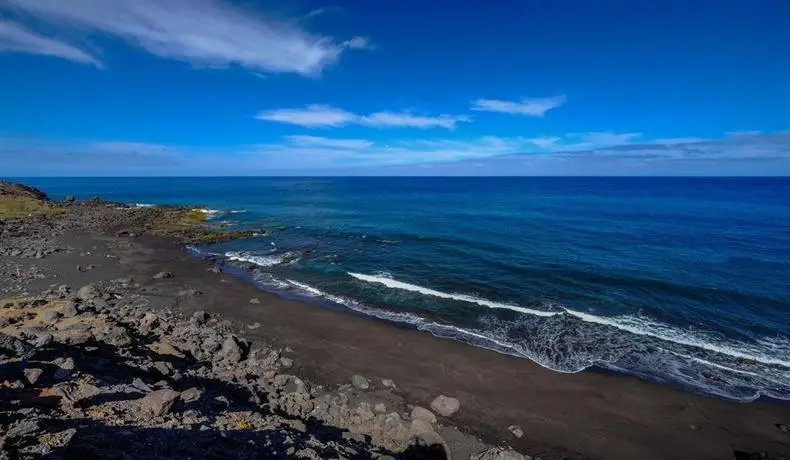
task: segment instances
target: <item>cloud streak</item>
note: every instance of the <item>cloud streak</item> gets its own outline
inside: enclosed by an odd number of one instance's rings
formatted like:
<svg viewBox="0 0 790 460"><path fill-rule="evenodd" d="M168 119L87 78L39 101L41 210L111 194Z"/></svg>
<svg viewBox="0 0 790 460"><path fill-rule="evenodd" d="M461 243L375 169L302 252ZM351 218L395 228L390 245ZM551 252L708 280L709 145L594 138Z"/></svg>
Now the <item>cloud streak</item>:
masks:
<svg viewBox="0 0 790 460"><path fill-rule="evenodd" d="M561 106L567 101L566 96L559 96L544 98L525 98L519 101L510 101L490 99L478 99L472 102L472 110L480 111L495 112L536 117L544 117L547 112Z"/></svg>
<svg viewBox="0 0 790 460"><path fill-rule="evenodd" d="M319 75L324 68L337 61L345 49L365 49L370 43L359 36L337 44L331 37L310 34L298 27L295 23L269 17L233 5L223 0L103 0L4 0L0 8L33 16L53 28L74 33L109 36L141 48L158 57L182 61L198 66L226 67L235 65L255 71L293 73L309 76ZM86 52L67 45L59 50L52 44L37 43L40 46L26 50L49 50L61 57L88 62L92 59Z"/></svg>
<svg viewBox="0 0 790 460"><path fill-rule="evenodd" d="M290 124L311 128L327 127L337 127L349 125L359 125L378 128L417 128L422 129L443 128L453 131L458 123L472 121L468 116L454 116L446 114L435 116L428 116L418 115L408 112L401 112L381 111L365 115L353 113L342 109L320 104L313 104L301 109L285 108L262 111L255 117L261 120Z"/></svg>
<svg viewBox="0 0 790 460"><path fill-rule="evenodd" d="M11 52L42 55L61 58L75 62L101 67L99 60L79 49L64 42L34 32L24 27L8 21L0 20L0 52Z"/></svg>
<svg viewBox="0 0 790 460"><path fill-rule="evenodd" d="M29 139L0 138L0 161L6 175L233 175L310 174L416 174L423 171L441 175L620 175L624 174L775 175L790 172L790 134L781 133L672 144L643 143L611 145L607 147L583 148L586 136L575 133L558 138L538 138L486 136L467 139L428 139L379 141L298 135L284 137L277 143L206 149L134 142L76 142ZM618 133L607 133L611 142Z"/></svg>

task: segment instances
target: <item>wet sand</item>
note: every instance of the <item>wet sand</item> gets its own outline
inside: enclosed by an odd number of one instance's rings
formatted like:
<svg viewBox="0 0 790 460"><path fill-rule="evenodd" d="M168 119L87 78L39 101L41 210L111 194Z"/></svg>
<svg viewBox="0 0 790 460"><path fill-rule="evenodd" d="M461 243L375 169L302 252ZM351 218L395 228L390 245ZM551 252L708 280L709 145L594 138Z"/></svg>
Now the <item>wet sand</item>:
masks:
<svg viewBox="0 0 790 460"><path fill-rule="evenodd" d="M736 451L765 451L790 457L790 433L781 430L775 425L790 423L790 405L771 402L735 403L698 395L632 377L592 372L565 374L550 371L526 359L511 357L370 318L302 302L286 300L262 291L229 273L213 273L207 262L189 255L179 243L166 239L147 237L133 239L77 233L67 236L69 245L94 251L90 256L100 262L101 268L83 274L71 268L60 282L76 285L105 277L132 276L162 300L162 306L190 312L199 308L190 300L179 300L178 291L191 288L201 290L200 308L232 320L252 339L259 338L292 349L298 364L298 373L314 381L330 385L347 382L352 374L361 374L373 379L393 379L399 393L411 402L426 405L439 393L458 397L462 409L452 418L459 426L493 444L504 439L521 452L542 458L665 459L733 459ZM75 254L59 254L38 263L70 267L86 262L86 257L79 257ZM164 270L176 275L170 280L151 283L151 275ZM517 439L506 430L512 424L520 425L525 433L523 439ZM258 322L261 327L251 330L244 326ZM255 297L260 303L249 303Z"/></svg>

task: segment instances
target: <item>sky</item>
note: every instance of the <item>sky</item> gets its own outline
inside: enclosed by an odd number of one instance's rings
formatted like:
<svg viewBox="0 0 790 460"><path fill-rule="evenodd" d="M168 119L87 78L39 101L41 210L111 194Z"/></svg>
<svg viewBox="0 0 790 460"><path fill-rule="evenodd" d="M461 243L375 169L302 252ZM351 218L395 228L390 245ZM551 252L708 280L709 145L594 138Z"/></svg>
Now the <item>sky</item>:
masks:
<svg viewBox="0 0 790 460"><path fill-rule="evenodd" d="M0 176L444 175L790 175L790 2L783 0L561 0L433 1L307 0L0 0Z"/></svg>

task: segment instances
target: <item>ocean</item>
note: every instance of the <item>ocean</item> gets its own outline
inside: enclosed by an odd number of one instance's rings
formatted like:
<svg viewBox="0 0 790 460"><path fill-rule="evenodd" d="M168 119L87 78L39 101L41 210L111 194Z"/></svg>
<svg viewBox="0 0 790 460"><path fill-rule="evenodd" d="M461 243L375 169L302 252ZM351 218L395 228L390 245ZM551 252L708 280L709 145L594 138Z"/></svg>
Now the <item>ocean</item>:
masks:
<svg viewBox="0 0 790 460"><path fill-rule="evenodd" d="M438 336L529 359L551 370L567 373L598 369L633 375L696 392L743 402L763 397L790 400L790 178L41 178L23 180L57 198L72 194L83 200L93 196L140 205L173 203L202 205L212 210L209 222L234 229L275 229L271 234L217 245L187 248L196 256L220 255L261 289L417 328Z"/></svg>

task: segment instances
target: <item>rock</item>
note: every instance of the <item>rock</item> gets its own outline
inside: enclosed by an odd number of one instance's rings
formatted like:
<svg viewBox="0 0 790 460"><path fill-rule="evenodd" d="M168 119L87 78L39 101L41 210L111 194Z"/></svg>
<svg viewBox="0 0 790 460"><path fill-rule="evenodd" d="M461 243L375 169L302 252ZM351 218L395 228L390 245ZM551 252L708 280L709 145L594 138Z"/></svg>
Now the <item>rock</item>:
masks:
<svg viewBox="0 0 790 460"><path fill-rule="evenodd" d="M169 413L175 401L179 397L179 393L170 389L162 389L151 392L140 400L140 408L143 413L151 417L158 417Z"/></svg>
<svg viewBox="0 0 790 460"><path fill-rule="evenodd" d="M508 427L508 429L515 437L519 439L523 437L524 433L521 427L517 425L512 425Z"/></svg>
<svg viewBox="0 0 790 460"><path fill-rule="evenodd" d="M290 358L285 357L281 357L280 359L280 363L282 367L286 368L290 368L294 365L294 360Z"/></svg>
<svg viewBox="0 0 790 460"><path fill-rule="evenodd" d="M46 445L48 449L65 449L70 443L77 431L74 427L66 430L54 433L48 433L40 436L38 440L40 444ZM45 455L45 457L49 457L58 458L58 455Z"/></svg>
<svg viewBox="0 0 790 460"><path fill-rule="evenodd" d="M153 328L160 322L159 318L155 313L147 312L140 320L139 324L141 328L149 330Z"/></svg>
<svg viewBox="0 0 790 460"><path fill-rule="evenodd" d="M5 434L6 439L13 439L18 438L32 434L38 432L40 429L39 422L38 420L28 419L26 418L15 424L11 426Z"/></svg>
<svg viewBox="0 0 790 460"><path fill-rule="evenodd" d="M134 342L125 328L117 326L110 326L99 333L95 333L100 340L107 344L117 347L125 347L130 345Z"/></svg>
<svg viewBox="0 0 790 460"><path fill-rule="evenodd" d="M790 432L790 426L789 426L786 424L778 423L780 424L776 424L776 426L780 431L785 432Z"/></svg>
<svg viewBox="0 0 790 460"><path fill-rule="evenodd" d="M199 389L192 387L180 393L180 399L185 403L189 403L197 401L202 397L202 393Z"/></svg>
<svg viewBox="0 0 790 460"><path fill-rule="evenodd" d="M83 301L92 300L96 298L100 298L101 294L100 290L93 284L89 284L80 288L77 292L77 297Z"/></svg>
<svg viewBox="0 0 790 460"><path fill-rule="evenodd" d="M209 316L205 311L201 310L194 313L191 318L191 323L197 325L197 326L201 326L206 323L206 322L209 318Z"/></svg>
<svg viewBox="0 0 790 460"><path fill-rule="evenodd" d="M101 389L93 385L82 382L67 382L56 385L57 394L70 403L75 405L80 403L102 393Z"/></svg>
<svg viewBox="0 0 790 460"><path fill-rule="evenodd" d="M173 346L168 343L164 342L156 342L147 346L150 350L159 355L166 356L172 356L184 359L185 355Z"/></svg>
<svg viewBox="0 0 790 460"><path fill-rule="evenodd" d="M370 383L368 379L363 376L357 374L357 375L352 376L351 381L352 385L357 388L361 390L366 390L370 388Z"/></svg>
<svg viewBox="0 0 790 460"><path fill-rule="evenodd" d="M59 312L55 310L47 310L39 314L39 316L43 322L48 323L52 323L56 321L60 316Z"/></svg>
<svg viewBox="0 0 790 460"><path fill-rule="evenodd" d="M15 257L21 256L23 252L19 249L14 249L10 252L10 256Z"/></svg>
<svg viewBox="0 0 790 460"><path fill-rule="evenodd" d="M75 306L72 302L68 302L61 307L60 306L59 313L65 318L71 318L77 316L78 314L77 308Z"/></svg>
<svg viewBox="0 0 790 460"><path fill-rule="evenodd" d="M65 202L71 204L75 202L76 200L76 198L72 195L67 195L65 198Z"/></svg>
<svg viewBox="0 0 790 460"><path fill-rule="evenodd" d="M153 276L153 280L154 279L160 280L167 279L174 277L173 273L165 271L162 271Z"/></svg>
<svg viewBox="0 0 790 460"><path fill-rule="evenodd" d="M0 355L6 355L12 357L16 357L24 359L34 353L35 349L33 345L6 334L0 332Z"/></svg>
<svg viewBox="0 0 790 460"><path fill-rule="evenodd" d="M249 303L254 304L260 304L260 300L256 298L251 298L249 301Z"/></svg>
<svg viewBox="0 0 790 460"><path fill-rule="evenodd" d="M139 378L134 378L130 387L128 390L131 390L131 392L137 392L137 391L145 393L150 393L154 390Z"/></svg>
<svg viewBox="0 0 790 460"><path fill-rule="evenodd" d="M40 377L43 373L43 369L37 368L27 367L29 368L24 369L23 373L25 377L29 384L34 385L36 384Z"/></svg>
<svg viewBox="0 0 790 460"><path fill-rule="evenodd" d="M431 409L437 413L443 416L448 417L452 415L460 409L460 403L458 399L450 397L443 395L439 395L430 405Z"/></svg>
<svg viewBox="0 0 790 460"><path fill-rule="evenodd" d="M231 335L227 337L225 341L224 341L220 350L215 356L215 360L226 360L232 363L237 363L241 361L244 355L243 351L236 338L237 337Z"/></svg>
<svg viewBox="0 0 790 460"><path fill-rule="evenodd" d="M33 343L36 348L41 348L46 346L52 343L54 339L53 335L49 333L40 333L36 339Z"/></svg>
<svg viewBox="0 0 790 460"><path fill-rule="evenodd" d="M247 327L248 329L253 330L258 328L261 326L259 322L256 322L252 324L248 324Z"/></svg>
<svg viewBox="0 0 790 460"><path fill-rule="evenodd" d="M173 367L170 363L163 361L157 361L153 363L153 368L155 369L164 376L170 376L173 372Z"/></svg>
<svg viewBox="0 0 790 460"><path fill-rule="evenodd" d="M471 456L469 460L531 460L531 457L525 456L511 449L507 449L499 447L495 447Z"/></svg>
<svg viewBox="0 0 790 460"><path fill-rule="evenodd" d="M436 424L437 420L436 416L429 410L419 406L415 406L412 411L410 416L412 420L418 420L426 422L429 424Z"/></svg>
<svg viewBox="0 0 790 460"><path fill-rule="evenodd" d="M76 366L73 358L69 357L64 358L60 357L52 361L58 368L54 374L55 380L63 380L69 378L76 370Z"/></svg>
<svg viewBox="0 0 790 460"><path fill-rule="evenodd" d="M388 389L394 389L397 387L396 386L393 380L389 379L383 379L381 382L384 387Z"/></svg>

